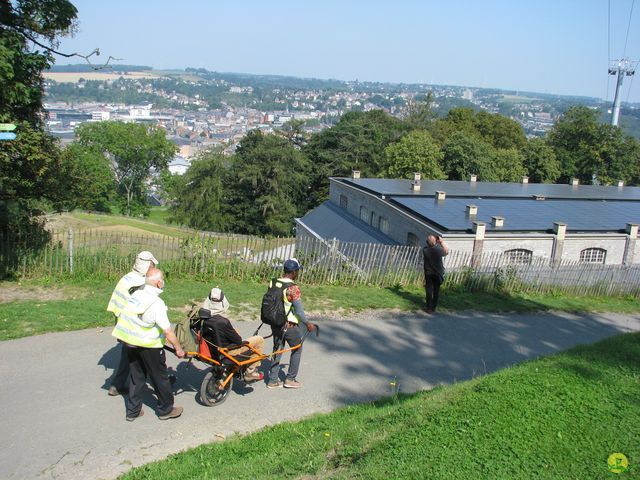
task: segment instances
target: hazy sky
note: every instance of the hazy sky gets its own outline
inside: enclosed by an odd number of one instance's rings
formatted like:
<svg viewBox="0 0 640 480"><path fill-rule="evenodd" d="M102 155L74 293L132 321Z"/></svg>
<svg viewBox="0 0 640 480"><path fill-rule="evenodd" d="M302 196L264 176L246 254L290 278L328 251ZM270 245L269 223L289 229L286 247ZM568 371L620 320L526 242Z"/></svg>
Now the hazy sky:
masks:
<svg viewBox="0 0 640 480"><path fill-rule="evenodd" d="M79 33L61 42L61 50L87 53L99 46L105 60L110 55L125 59L119 63L150 65L155 68L203 67L210 70L336 79L426 83L489 87L613 99L615 78L608 76L608 11L611 4L610 57L615 60L623 56L632 0L340 0L108 0L71 0L79 11ZM640 60L640 2L634 6L625 55L633 60ZM625 77L622 101L640 102L640 79ZM59 63L80 63L61 59Z"/></svg>

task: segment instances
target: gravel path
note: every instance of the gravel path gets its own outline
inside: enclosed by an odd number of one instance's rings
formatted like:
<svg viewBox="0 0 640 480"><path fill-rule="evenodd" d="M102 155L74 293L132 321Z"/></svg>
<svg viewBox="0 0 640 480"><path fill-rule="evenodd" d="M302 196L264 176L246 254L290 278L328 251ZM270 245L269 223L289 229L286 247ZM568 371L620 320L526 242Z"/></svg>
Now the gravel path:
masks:
<svg viewBox="0 0 640 480"><path fill-rule="evenodd" d="M178 373L176 404L185 407L182 418L162 422L154 414L155 401L149 391L145 403L145 416L133 422L126 422L123 398L108 397L105 388L117 360L110 329L96 329L43 335L0 343L0 400L3 410L0 420L3 444L0 454L0 479L44 478L77 479L114 478L131 468L201 444L288 420L295 420L317 412L327 412L349 403L366 401L390 394L390 381L396 378L402 391L409 392L470 378L528 359L623 332L640 330L640 319L637 315L540 313L524 315L502 315L467 312L429 316L425 314L389 311L369 311L350 319L316 318L322 328L321 337L311 337L305 345L299 379L305 384L301 390L267 390L263 383L246 388L238 382L224 404L210 408L199 405L196 394L205 371L203 364L179 362L169 354L169 365ZM240 332L247 336L257 327L256 323L238 324Z"/></svg>

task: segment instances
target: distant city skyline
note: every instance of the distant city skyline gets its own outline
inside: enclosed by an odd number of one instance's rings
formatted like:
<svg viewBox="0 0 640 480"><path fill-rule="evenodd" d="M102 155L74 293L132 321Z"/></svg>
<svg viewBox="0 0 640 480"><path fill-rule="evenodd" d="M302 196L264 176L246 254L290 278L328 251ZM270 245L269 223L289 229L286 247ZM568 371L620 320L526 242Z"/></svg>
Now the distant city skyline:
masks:
<svg viewBox="0 0 640 480"><path fill-rule="evenodd" d="M633 5L633 0L571 0L555 1L461 0L450 2L407 0L393 1L369 0L306 2L289 0L228 2L185 0L178 3L165 0L128 2L117 0L106 2L71 0L78 9L79 29L75 36L62 39L58 50L86 54L99 47L102 55L94 63L105 62L109 55L123 59L119 63L147 65L160 69L195 67L216 71L347 80L454 85L594 97L613 101L615 77L607 75L609 61L625 56L634 61L640 60L640 5ZM622 101L640 102L640 80L634 82L634 77L624 78ZM81 63L82 59L57 57L57 64Z"/></svg>

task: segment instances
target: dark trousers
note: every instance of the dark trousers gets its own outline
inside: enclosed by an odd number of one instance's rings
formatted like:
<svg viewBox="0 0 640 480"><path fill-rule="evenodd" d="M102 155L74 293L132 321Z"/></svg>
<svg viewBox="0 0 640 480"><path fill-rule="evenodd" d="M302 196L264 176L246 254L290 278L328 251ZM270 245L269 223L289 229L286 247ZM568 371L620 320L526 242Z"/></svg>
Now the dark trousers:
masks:
<svg viewBox="0 0 640 480"><path fill-rule="evenodd" d="M440 276L436 274L425 274L426 307L429 310L435 311L438 303L440 286L442 282Z"/></svg>
<svg viewBox="0 0 640 480"><path fill-rule="evenodd" d="M277 330L272 329L274 345L274 351L284 348L285 341L290 348L299 345L302 341L302 334L300 326L289 326L285 332L279 329ZM291 352L290 360L286 379L295 380L298 373L301 357L302 347ZM272 361L269 374L269 382L277 382L279 379L279 375L281 367L280 363L282 354L278 354Z"/></svg>
<svg viewBox="0 0 640 480"><path fill-rule="evenodd" d="M126 417L137 417L142 407L142 392L148 376L155 391L158 402L157 412L159 416L168 414L173 409L174 399L167 369L164 348L147 348L122 346L126 350L130 372L128 386L128 393L126 397Z"/></svg>
<svg viewBox="0 0 640 480"><path fill-rule="evenodd" d="M129 362L127 354L127 348L119 341L120 356L119 363L111 382L111 386L114 386L119 392L123 392L127 387L128 383L129 371Z"/></svg>

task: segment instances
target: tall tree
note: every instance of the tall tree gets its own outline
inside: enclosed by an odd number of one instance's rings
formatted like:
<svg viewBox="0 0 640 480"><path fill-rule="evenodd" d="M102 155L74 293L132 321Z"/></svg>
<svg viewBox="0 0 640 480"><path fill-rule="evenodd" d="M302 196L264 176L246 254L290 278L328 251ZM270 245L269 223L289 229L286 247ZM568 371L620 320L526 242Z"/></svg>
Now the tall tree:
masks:
<svg viewBox="0 0 640 480"><path fill-rule="evenodd" d="M444 156L440 148L428 133L424 131L417 130L406 135L399 141L388 146L385 150L385 162L380 171L380 175L395 178L409 178L415 172L420 172L425 179L444 179L446 176L441 165Z"/></svg>
<svg viewBox="0 0 640 480"><path fill-rule="evenodd" d="M553 148L561 166L561 179L566 181L571 177L578 177L582 183L598 183L609 184L619 179L629 182L633 177L633 172L638 170L638 141L631 137L627 136L617 127L598 123L598 115L597 111L581 106L575 106L570 108L554 126L549 135L549 143Z"/></svg>
<svg viewBox="0 0 640 480"><path fill-rule="evenodd" d="M135 211L144 211L146 203L146 193L145 182L148 178L152 167L157 173L166 168L169 160L174 156L177 150L176 146L166 139L165 131L159 128L136 123L128 124L114 121L85 124L80 126L76 131L80 143L84 146L99 149L110 161L122 200L122 212L129 216Z"/></svg>
<svg viewBox="0 0 640 480"><path fill-rule="evenodd" d="M447 175L450 180L467 180L471 174L477 174L482 181L499 181L499 177L493 165L495 150L491 146L475 135L467 133L463 131L457 131L452 134L445 144L443 149L444 155L444 168Z"/></svg>
<svg viewBox="0 0 640 480"><path fill-rule="evenodd" d="M16 123L16 140L2 142L0 146L0 233L22 233L39 231L40 225L37 216L42 213L43 201L61 208L68 193L59 187L64 182L62 159L57 141L43 132L41 128L41 106L43 95L43 82L41 73L54 62L48 46L55 45L58 37L71 32L77 13L75 7L67 0L2 0L0 4L0 123Z"/></svg>
<svg viewBox="0 0 640 480"><path fill-rule="evenodd" d="M531 138L526 144L522 150L524 166L531 181L537 183L552 183L556 181L560 175L560 166L553 149L541 138Z"/></svg>
<svg viewBox="0 0 640 480"><path fill-rule="evenodd" d="M303 155L283 138L275 135L266 135L256 129L248 133L242 140L236 151L231 169L231 178L229 182L229 203L231 215L234 226L233 230L241 233L258 234L291 235L294 224L293 219L305 211L304 199L309 186L308 171L308 164Z"/></svg>
<svg viewBox="0 0 640 480"><path fill-rule="evenodd" d="M375 176L380 172L380 167L384 162L384 150L386 146L398 140L408 129L407 124L387 114L381 110L373 110L366 112L349 112L343 115L337 124L314 135L303 150L310 162L312 169L310 194L308 200L308 207L312 208L326 199L328 195L328 178L332 176L348 176L354 168L360 170L363 176Z"/></svg>
<svg viewBox="0 0 640 480"><path fill-rule="evenodd" d="M53 63L52 48L56 46L59 37L72 33L78 10L67 0L3 0L0 4L0 85L0 122L26 121L34 125L40 124L40 114L43 95L43 81L41 73Z"/></svg>
<svg viewBox="0 0 640 480"><path fill-rule="evenodd" d="M205 152L192 162L184 176L172 178L174 199L169 208L171 221L189 226L195 229L221 232L228 231L230 226L228 216L229 204L225 198L229 176L226 166L226 159L220 152Z"/></svg>
<svg viewBox="0 0 640 480"><path fill-rule="evenodd" d="M116 183L108 161L99 150L89 147L84 147L77 143L73 143L62 151L62 164L63 174L61 183L67 195L64 203L66 208L70 210L76 208L88 210L108 212L111 197L116 193Z"/></svg>

